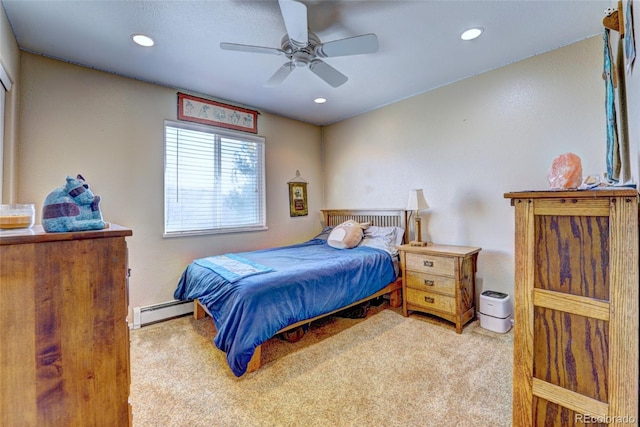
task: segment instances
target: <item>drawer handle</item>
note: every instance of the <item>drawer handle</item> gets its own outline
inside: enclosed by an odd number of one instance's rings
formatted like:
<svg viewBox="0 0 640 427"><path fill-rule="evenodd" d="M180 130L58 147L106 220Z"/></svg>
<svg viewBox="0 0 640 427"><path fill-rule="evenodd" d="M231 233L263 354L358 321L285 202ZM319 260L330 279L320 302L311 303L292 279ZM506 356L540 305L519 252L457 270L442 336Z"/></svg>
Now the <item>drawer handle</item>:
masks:
<svg viewBox="0 0 640 427"><path fill-rule="evenodd" d="M424 262L423 262L425 267L433 267L434 264L433 261L428 260L424 260Z"/></svg>
<svg viewBox="0 0 640 427"><path fill-rule="evenodd" d="M429 286L434 286L434 280L424 279L424 285Z"/></svg>
<svg viewBox="0 0 640 427"><path fill-rule="evenodd" d="M430 303L434 303L435 301L433 297L431 297L425 296L424 298L425 302Z"/></svg>

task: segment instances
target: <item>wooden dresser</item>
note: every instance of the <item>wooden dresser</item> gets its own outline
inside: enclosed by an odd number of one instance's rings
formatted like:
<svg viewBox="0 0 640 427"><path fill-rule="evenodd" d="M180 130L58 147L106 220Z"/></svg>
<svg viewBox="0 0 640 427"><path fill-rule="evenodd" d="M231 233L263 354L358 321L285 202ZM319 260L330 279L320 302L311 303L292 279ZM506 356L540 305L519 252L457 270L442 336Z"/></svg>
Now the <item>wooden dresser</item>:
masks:
<svg viewBox="0 0 640 427"><path fill-rule="evenodd" d="M624 189L588 191L551 191L506 193L515 209L515 275L513 401L513 426L638 425L638 305L639 301L638 196L636 190Z"/></svg>
<svg viewBox="0 0 640 427"><path fill-rule="evenodd" d="M132 230L111 223L109 228L97 231L62 233L45 233L40 225L29 229L0 231L0 426L131 426L131 409L128 401L130 384L127 285L128 274L126 236L132 236Z"/></svg>
<svg viewBox="0 0 640 427"><path fill-rule="evenodd" d="M447 320L455 324L457 333L462 333L463 326L475 317L475 275L477 268L477 256L482 248L432 244L423 247L407 245L399 246L403 280L403 314L407 317L409 310L418 311L431 314Z"/></svg>

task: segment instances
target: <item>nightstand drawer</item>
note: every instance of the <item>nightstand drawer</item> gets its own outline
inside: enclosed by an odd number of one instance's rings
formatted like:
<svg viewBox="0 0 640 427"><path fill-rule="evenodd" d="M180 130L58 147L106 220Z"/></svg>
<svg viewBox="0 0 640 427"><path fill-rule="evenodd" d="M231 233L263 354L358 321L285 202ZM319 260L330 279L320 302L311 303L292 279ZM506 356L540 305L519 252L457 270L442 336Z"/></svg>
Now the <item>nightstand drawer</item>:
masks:
<svg viewBox="0 0 640 427"><path fill-rule="evenodd" d="M448 296L426 292L411 288L407 288L406 298L408 303L414 305L422 307L426 309L433 309L449 313L456 314L456 309L455 298Z"/></svg>
<svg viewBox="0 0 640 427"><path fill-rule="evenodd" d="M406 280L407 286L424 291L431 291L448 294L448 295L455 296L455 286L456 282L454 278L423 273L419 273L412 271L406 271Z"/></svg>
<svg viewBox="0 0 640 427"><path fill-rule="evenodd" d="M456 258L435 256L424 254L406 253L406 269L421 272L439 275L445 275L453 277L456 277Z"/></svg>

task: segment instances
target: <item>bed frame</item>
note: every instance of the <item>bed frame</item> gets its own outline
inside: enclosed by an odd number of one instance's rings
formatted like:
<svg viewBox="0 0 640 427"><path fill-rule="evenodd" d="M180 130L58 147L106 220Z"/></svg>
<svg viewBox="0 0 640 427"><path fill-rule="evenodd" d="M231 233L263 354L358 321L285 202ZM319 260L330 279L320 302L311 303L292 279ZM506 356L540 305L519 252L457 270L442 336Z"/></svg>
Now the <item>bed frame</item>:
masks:
<svg viewBox="0 0 640 427"><path fill-rule="evenodd" d="M407 230L408 212L402 209L341 209L339 210L322 210L324 226L336 226L347 220L354 220L360 223L368 222L373 226L387 227L396 226L404 229L403 243L407 243ZM291 330L365 302L388 294L390 306L395 308L402 305L402 280L399 276L396 280L377 292L351 304L313 318L300 321L278 331L276 335ZM255 348L254 354L247 367L247 373L258 370L261 365L261 345ZM198 320L211 315L205 306L196 299L194 303L194 318Z"/></svg>

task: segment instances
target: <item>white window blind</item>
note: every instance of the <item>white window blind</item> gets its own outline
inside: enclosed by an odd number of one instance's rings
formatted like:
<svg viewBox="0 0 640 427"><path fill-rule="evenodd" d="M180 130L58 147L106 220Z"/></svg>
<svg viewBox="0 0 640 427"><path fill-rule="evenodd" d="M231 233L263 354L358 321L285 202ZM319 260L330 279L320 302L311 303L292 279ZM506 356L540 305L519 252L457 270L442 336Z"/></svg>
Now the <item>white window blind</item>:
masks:
<svg viewBox="0 0 640 427"><path fill-rule="evenodd" d="M264 138L201 125L165 121L165 237L193 234L219 233L258 230L266 230L264 160Z"/></svg>

